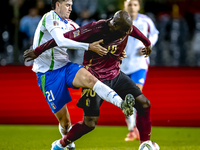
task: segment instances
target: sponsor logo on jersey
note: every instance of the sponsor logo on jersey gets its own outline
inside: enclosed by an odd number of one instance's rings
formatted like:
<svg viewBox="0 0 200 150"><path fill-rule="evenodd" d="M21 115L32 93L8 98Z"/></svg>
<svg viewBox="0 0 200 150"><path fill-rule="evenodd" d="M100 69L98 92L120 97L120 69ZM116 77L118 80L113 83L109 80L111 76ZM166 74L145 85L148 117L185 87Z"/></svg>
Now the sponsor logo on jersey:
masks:
<svg viewBox="0 0 200 150"><path fill-rule="evenodd" d="M80 31L78 30L73 32L74 36L74 38L80 35Z"/></svg>
<svg viewBox="0 0 200 150"><path fill-rule="evenodd" d="M55 21L53 22L54 26L59 26L59 25L58 21Z"/></svg>

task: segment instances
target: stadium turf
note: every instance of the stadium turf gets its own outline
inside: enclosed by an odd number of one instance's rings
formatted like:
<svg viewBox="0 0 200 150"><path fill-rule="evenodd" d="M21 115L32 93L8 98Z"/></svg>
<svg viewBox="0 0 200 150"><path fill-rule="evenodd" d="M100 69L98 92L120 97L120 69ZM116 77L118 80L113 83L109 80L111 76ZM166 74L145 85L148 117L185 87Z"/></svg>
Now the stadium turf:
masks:
<svg viewBox="0 0 200 150"><path fill-rule="evenodd" d="M0 125L0 150L50 150L50 146L53 141L59 139L60 135L57 126L35 125ZM125 142L124 139L127 133L127 129L124 125L123 127L119 126L97 126L95 130L84 136L75 142L76 146L76 150L138 150L139 145L139 141L133 141ZM200 150L200 128L192 128L170 127L152 127L152 140L158 143L161 149L162 150Z"/></svg>

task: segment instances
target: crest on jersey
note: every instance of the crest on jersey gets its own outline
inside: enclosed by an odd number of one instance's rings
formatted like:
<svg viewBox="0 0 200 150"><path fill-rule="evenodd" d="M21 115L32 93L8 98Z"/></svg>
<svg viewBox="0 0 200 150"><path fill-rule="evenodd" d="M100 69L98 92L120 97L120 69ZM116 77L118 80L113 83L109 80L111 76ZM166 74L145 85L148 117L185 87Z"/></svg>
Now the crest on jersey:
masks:
<svg viewBox="0 0 200 150"><path fill-rule="evenodd" d="M53 24L55 26L59 26L59 23L56 21L54 21Z"/></svg>
<svg viewBox="0 0 200 150"><path fill-rule="evenodd" d="M74 38L80 35L80 31L78 30L73 32Z"/></svg>
<svg viewBox="0 0 200 150"><path fill-rule="evenodd" d="M56 109L56 105L52 102L53 103L50 103L53 109Z"/></svg>

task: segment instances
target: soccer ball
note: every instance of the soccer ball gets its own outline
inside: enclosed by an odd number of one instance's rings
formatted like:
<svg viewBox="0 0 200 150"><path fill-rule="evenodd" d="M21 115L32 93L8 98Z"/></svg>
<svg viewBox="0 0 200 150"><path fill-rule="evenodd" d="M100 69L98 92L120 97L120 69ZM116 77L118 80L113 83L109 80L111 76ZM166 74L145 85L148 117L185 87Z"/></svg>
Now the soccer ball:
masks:
<svg viewBox="0 0 200 150"><path fill-rule="evenodd" d="M150 141L146 141L142 143L139 147L139 150L160 150L160 148L157 143L154 142L149 140Z"/></svg>

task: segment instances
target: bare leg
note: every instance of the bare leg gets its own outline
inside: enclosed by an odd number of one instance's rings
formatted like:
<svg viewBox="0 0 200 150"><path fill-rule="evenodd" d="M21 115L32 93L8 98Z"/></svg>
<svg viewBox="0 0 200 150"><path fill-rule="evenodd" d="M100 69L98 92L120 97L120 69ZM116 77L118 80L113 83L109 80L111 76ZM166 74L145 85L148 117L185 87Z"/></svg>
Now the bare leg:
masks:
<svg viewBox="0 0 200 150"><path fill-rule="evenodd" d="M58 120L59 122L59 130L63 138L67 133L68 133L71 128L71 122L69 113L67 108L65 104L63 107L63 108L54 114ZM73 147L74 149L75 145L73 141L72 143L68 144L67 147L71 148Z"/></svg>
<svg viewBox="0 0 200 150"><path fill-rule="evenodd" d="M132 101L132 98L129 102L127 101L123 101L119 95L113 90L111 88L104 84L100 81L84 68L81 68L77 73L73 81L73 86L76 87L82 87L91 89L95 92L103 99L108 102L109 102L122 109L126 116L128 116L132 114L133 112L132 108L134 104L134 98ZM128 104L125 104L126 103Z"/></svg>
<svg viewBox="0 0 200 150"><path fill-rule="evenodd" d="M139 132L136 125L136 120L137 112L135 108L133 108L133 115L130 116L125 119L125 121L126 121L129 133L128 132L126 139L125 137L125 141L133 141L134 139L138 140L140 139ZM143 86L142 84L136 84L140 89L142 92Z"/></svg>

